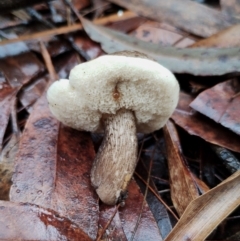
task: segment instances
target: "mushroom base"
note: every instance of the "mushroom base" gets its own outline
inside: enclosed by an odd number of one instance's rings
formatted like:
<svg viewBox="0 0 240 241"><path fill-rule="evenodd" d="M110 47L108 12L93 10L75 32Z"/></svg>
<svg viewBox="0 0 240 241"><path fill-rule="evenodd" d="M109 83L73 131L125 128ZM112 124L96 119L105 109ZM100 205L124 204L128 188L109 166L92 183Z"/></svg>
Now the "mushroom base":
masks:
<svg viewBox="0 0 240 241"><path fill-rule="evenodd" d="M132 111L121 109L114 115L108 115L104 120L104 133L105 133L103 141L96 156L91 172L91 181L100 199L106 204L113 205L122 200L122 197L126 196L127 187L135 169L137 162L137 141L135 119L134 115Z"/></svg>

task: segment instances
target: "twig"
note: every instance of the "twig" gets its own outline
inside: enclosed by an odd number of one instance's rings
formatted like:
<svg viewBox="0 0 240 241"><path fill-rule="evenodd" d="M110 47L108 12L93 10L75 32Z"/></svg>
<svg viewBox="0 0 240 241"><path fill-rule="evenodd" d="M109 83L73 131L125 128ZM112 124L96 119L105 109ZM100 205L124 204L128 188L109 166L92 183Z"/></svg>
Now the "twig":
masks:
<svg viewBox="0 0 240 241"><path fill-rule="evenodd" d="M58 76L52 63L50 55L46 48L44 43L41 41L39 42L40 46L42 55L46 66L50 75L51 80L55 80L58 79Z"/></svg>
<svg viewBox="0 0 240 241"><path fill-rule="evenodd" d="M47 30L31 34L22 35L17 38L0 41L0 45L4 45L22 41L26 41L36 39L52 36L63 34L65 34L83 29L82 24L74 24L70 26L65 26L49 30ZM109 16L94 20L93 23L100 25L102 25L106 24L110 22L117 22L117 21L130 19L137 16L136 14L130 11L126 11L122 16L117 16L119 15L115 14Z"/></svg>

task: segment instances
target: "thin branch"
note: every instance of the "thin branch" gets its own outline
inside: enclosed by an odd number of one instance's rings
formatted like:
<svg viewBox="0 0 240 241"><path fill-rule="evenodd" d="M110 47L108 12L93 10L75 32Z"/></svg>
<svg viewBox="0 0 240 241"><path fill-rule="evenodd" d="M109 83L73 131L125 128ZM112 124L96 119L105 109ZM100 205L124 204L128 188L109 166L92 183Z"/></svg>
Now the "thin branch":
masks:
<svg viewBox="0 0 240 241"><path fill-rule="evenodd" d="M4 45L22 41L26 41L52 36L63 34L66 34L72 32L78 31L83 29L81 24L74 24L69 26L65 26L53 29L30 34L22 35L17 38L0 41L0 45ZM133 18L137 16L136 14L130 11L125 11L122 16L118 16L118 14L114 14L110 16L94 20L93 23L100 25L103 25L111 22L115 22L129 19Z"/></svg>

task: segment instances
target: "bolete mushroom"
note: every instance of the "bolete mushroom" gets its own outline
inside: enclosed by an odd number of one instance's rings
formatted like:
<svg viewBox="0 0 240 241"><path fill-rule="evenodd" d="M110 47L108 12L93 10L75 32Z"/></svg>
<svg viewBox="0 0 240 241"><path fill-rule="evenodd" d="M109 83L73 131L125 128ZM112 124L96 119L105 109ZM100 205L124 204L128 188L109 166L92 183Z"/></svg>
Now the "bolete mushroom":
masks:
<svg viewBox="0 0 240 241"><path fill-rule="evenodd" d="M137 132L145 133L149 133L159 129L164 125L173 112L177 104L179 95L179 86L177 81L173 74L167 69L156 62L137 52L122 52L114 54L102 56L88 62L78 65L71 70L69 80L62 79L53 83L48 90L47 95L50 109L56 118L66 125L79 130L84 130L92 132L99 132L104 131L104 138L95 159L91 172L91 181L98 195L103 202L110 205L116 204L125 196L128 184L134 172L137 162Z"/></svg>

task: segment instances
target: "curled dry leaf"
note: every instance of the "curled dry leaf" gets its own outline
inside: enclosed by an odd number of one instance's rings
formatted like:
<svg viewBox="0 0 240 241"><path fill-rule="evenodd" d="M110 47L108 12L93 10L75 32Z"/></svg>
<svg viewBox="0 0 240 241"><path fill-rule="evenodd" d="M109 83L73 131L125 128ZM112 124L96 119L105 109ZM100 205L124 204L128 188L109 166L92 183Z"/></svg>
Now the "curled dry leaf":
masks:
<svg viewBox="0 0 240 241"><path fill-rule="evenodd" d="M68 240L75 241L79 240L84 241L92 241L76 224L72 223L68 218L62 217L56 212L52 210L43 208L34 204L24 203L19 204L19 203L0 201L0 240L44 240L48 241L53 240Z"/></svg>
<svg viewBox="0 0 240 241"><path fill-rule="evenodd" d="M207 37L230 25L230 24L225 18L223 14L218 11L197 3L192 1L180 0L171 0L165 1L161 0L157 1L153 0L109 0L115 3L126 8L135 12L140 15L153 19L160 22L166 22L171 24L186 31L203 37Z"/></svg>
<svg viewBox="0 0 240 241"><path fill-rule="evenodd" d="M204 91L198 95L190 105L194 109L199 112L208 117L239 135L240 135L240 122L239 118L240 114L240 94L239 96L240 90L240 85L238 80L229 80L224 82L220 83L213 87Z"/></svg>
<svg viewBox="0 0 240 241"><path fill-rule="evenodd" d="M216 187L211 190L200 197L191 202L187 208L179 221L167 238L166 237L165 241L193 240L203 241L226 217L240 205L240 194L239 190L240 176L240 170L226 180Z"/></svg>
<svg viewBox="0 0 240 241"><path fill-rule="evenodd" d="M60 128L57 120L51 115L46 98L45 93L35 105L27 122L20 143L18 155L16 161L15 173L13 177L13 183L10 194L11 200L17 202L28 202L56 210L63 216L67 216L72 221L81 228L94 240L97 232L98 212L98 199L90 183L90 171L94 157L94 149L89 134L74 131L69 128Z"/></svg>
<svg viewBox="0 0 240 241"><path fill-rule="evenodd" d="M240 72L240 63L239 58L240 48L217 49L213 48L189 48L181 49L174 47L160 47L154 44L145 42L131 36L100 26L95 25L86 19L82 18L81 20L85 30L91 39L100 43L105 52L110 53L127 50L140 52L144 53L175 73L189 73L195 75L209 76L216 75L221 75L234 72Z"/></svg>
<svg viewBox="0 0 240 241"><path fill-rule="evenodd" d="M181 93L178 105L171 118L173 119L175 123L187 131L189 134L198 136L206 141L226 148L240 153L240 140L239 136L223 127L217 124L208 118L198 113L190 108L189 105L193 100L193 97L185 93Z"/></svg>
<svg viewBox="0 0 240 241"><path fill-rule="evenodd" d="M169 171L170 176L171 198L174 205L180 217L181 216L191 201L199 197L199 194L197 184L194 179L192 174L188 168L186 164L186 159L185 161L183 156L177 131L174 125L171 121L168 121L164 128L164 135L166 143L167 154Z"/></svg>

